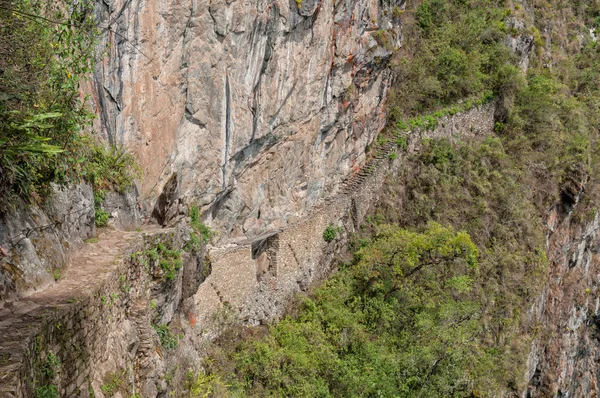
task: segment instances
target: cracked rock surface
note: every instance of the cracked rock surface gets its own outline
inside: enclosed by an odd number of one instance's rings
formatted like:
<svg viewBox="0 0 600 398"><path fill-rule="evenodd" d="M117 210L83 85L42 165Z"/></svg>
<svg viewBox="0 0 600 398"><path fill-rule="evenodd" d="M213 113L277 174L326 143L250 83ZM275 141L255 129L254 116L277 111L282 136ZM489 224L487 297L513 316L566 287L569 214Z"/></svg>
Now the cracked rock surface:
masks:
<svg viewBox="0 0 600 398"><path fill-rule="evenodd" d="M365 156L365 149L385 124L384 101L391 77L385 63L392 51L377 45L372 34L381 29L388 30L394 46L400 46L401 32L399 21L393 19L391 9L404 6L404 0L396 0L384 5L374 0L352 0L341 2L330 0L279 1L251 0L191 0L177 1L105 0L97 7L102 27L107 27L101 43L106 49L95 71L93 82L88 89L98 115L96 129L112 142L125 144L140 160L144 175L139 186L145 207L151 209L167 182L177 173L177 204L198 203L212 227L219 230L222 238L252 236L284 226L305 215L319 199L336 191L344 178Z"/></svg>

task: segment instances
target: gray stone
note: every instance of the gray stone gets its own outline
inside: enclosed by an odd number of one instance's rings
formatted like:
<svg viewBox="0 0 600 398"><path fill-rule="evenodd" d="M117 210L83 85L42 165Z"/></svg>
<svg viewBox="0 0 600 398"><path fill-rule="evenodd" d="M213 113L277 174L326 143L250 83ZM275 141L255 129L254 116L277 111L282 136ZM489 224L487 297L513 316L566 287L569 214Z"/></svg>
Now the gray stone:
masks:
<svg viewBox="0 0 600 398"><path fill-rule="evenodd" d="M111 192L107 193L102 204L103 209L110 214L109 223L112 226L117 229L126 230L134 230L140 226L142 221L141 206L138 202L137 197L137 190L133 187L122 193L116 192Z"/></svg>
<svg viewBox="0 0 600 398"><path fill-rule="evenodd" d="M28 205L21 201L17 201L11 210L0 215L0 246L8 252L8 256L0 256L0 309L6 300L11 299L48 285L53 282L53 270L59 270L64 267L68 259L68 251L79 248L84 241L95 234L93 193L90 185L80 184L65 186L51 184L51 192L43 206Z"/></svg>
<svg viewBox="0 0 600 398"><path fill-rule="evenodd" d="M225 241L233 236L252 236L286 226L293 220L308 215L318 200L338 190L345 176L366 157L365 150L385 124L385 100L391 80L387 62L392 50L377 44L372 32L386 30L390 47L399 47L401 40L400 21L393 17L393 7L404 8L404 2L310 0L277 2L213 0L202 2L165 2L157 0L115 0L113 6L99 8L99 19L104 23L111 20L113 30L125 32L135 47L109 33L101 38L100 47L112 48L95 69L92 99L99 115L95 128L113 143L122 143L136 155L145 174L139 185L141 202L144 207L153 210L161 225L177 219L191 203L199 205L207 223L220 233L218 239Z"/></svg>
<svg viewBox="0 0 600 398"><path fill-rule="evenodd" d="M51 184L52 192L46 204L45 209L50 219L56 220L59 224L60 231L66 240L80 245L85 240L95 235L94 210L94 195L91 186L86 184L81 184L68 186Z"/></svg>

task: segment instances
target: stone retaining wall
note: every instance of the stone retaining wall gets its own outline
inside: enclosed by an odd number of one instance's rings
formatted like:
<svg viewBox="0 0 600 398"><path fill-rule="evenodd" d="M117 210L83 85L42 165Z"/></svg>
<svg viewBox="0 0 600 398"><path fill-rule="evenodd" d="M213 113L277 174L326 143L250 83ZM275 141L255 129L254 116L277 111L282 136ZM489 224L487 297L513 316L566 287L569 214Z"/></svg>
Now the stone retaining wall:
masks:
<svg viewBox="0 0 600 398"><path fill-rule="evenodd" d="M136 240L122 257L114 260L120 263L96 291L90 292L88 296L68 300L62 305L57 305L52 313L39 315L40 321L35 331L30 334L27 340L27 349L20 367L19 385L15 392L15 396L35 397L41 391L48 391L56 386L59 397L94 397L115 396L119 393L126 397L135 394L145 397L156 396L160 389L166 389L160 339L151 325L169 323L182 298L184 272L180 270L172 280L168 280L158 264L150 265L132 259L160 243L175 250L180 250L185 240L185 231L180 229L145 235ZM184 255L186 261L184 267L197 267L196 259L189 255Z"/></svg>

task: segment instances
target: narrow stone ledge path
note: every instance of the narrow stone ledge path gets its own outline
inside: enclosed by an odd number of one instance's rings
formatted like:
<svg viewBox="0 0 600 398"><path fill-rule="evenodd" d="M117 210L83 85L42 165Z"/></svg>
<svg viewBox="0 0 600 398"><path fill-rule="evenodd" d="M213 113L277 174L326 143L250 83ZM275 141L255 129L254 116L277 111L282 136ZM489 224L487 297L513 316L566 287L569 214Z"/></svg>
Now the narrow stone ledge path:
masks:
<svg viewBox="0 0 600 398"><path fill-rule="evenodd" d="M6 304L4 308L0 309L0 397L11 397L14 392L14 387L18 381L20 367L23 361L32 335L37 331L42 319L60 310L67 310L76 303L93 295L100 287L106 279L120 264L125 250L136 242L141 241L144 234L161 231L160 226L146 226L140 231L129 232L113 230L102 230L98 235L98 241L94 243L87 243L78 251L72 254L69 265L61 271L63 278L51 285L28 296Z"/></svg>

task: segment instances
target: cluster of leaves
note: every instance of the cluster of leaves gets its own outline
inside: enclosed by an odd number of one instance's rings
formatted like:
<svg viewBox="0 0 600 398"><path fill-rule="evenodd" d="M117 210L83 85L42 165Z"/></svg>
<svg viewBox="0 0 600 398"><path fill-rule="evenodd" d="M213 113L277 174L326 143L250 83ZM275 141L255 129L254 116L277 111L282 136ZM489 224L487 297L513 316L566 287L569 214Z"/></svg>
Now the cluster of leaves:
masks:
<svg viewBox="0 0 600 398"><path fill-rule="evenodd" d="M173 334L167 324L162 324L158 325L153 325L153 327L159 337L161 344L165 349L170 350L177 348L179 344L177 336Z"/></svg>
<svg viewBox="0 0 600 398"><path fill-rule="evenodd" d="M54 398L59 396L57 387L54 383L54 379L56 378L57 374L57 369L60 365L60 362L57 356L53 352L49 352L46 357L46 359L43 363L40 368L40 373L42 380L47 383L35 389L35 393L37 398Z"/></svg>
<svg viewBox="0 0 600 398"><path fill-rule="evenodd" d="M191 235L190 240L186 245L186 250L198 250L200 247L200 238L204 244L209 243L211 239L214 235L214 231L209 227L200 221L200 214L198 206L191 206L190 211L190 224L194 231Z"/></svg>
<svg viewBox="0 0 600 398"><path fill-rule="evenodd" d="M156 272L167 281L171 281L175 279L179 270L182 268L183 264L181 257L181 251L171 248L167 245L159 241L155 246L147 250L134 253L131 255L131 259L138 262L146 267L151 272Z"/></svg>
<svg viewBox="0 0 600 398"><path fill-rule="evenodd" d="M48 384L50 385L45 385L37 388L35 392L36 394L36 398L56 398L60 395L59 394L57 386L53 384Z"/></svg>
<svg viewBox="0 0 600 398"><path fill-rule="evenodd" d="M323 232L323 237L324 241L329 243L333 241L337 235L337 234L341 232L341 228L340 227L336 227L331 224L329 224Z"/></svg>
<svg viewBox="0 0 600 398"><path fill-rule="evenodd" d="M132 183L135 171L133 159L119 151L108 151L86 132L91 124L93 116L86 108L80 93L80 81L92 68L98 31L95 18L95 3L90 0L79 1L71 0L50 1L46 0L0 0L0 197L18 196L28 201L43 201L51 182L65 182L86 179L92 183L95 189L110 188L122 189Z"/></svg>

